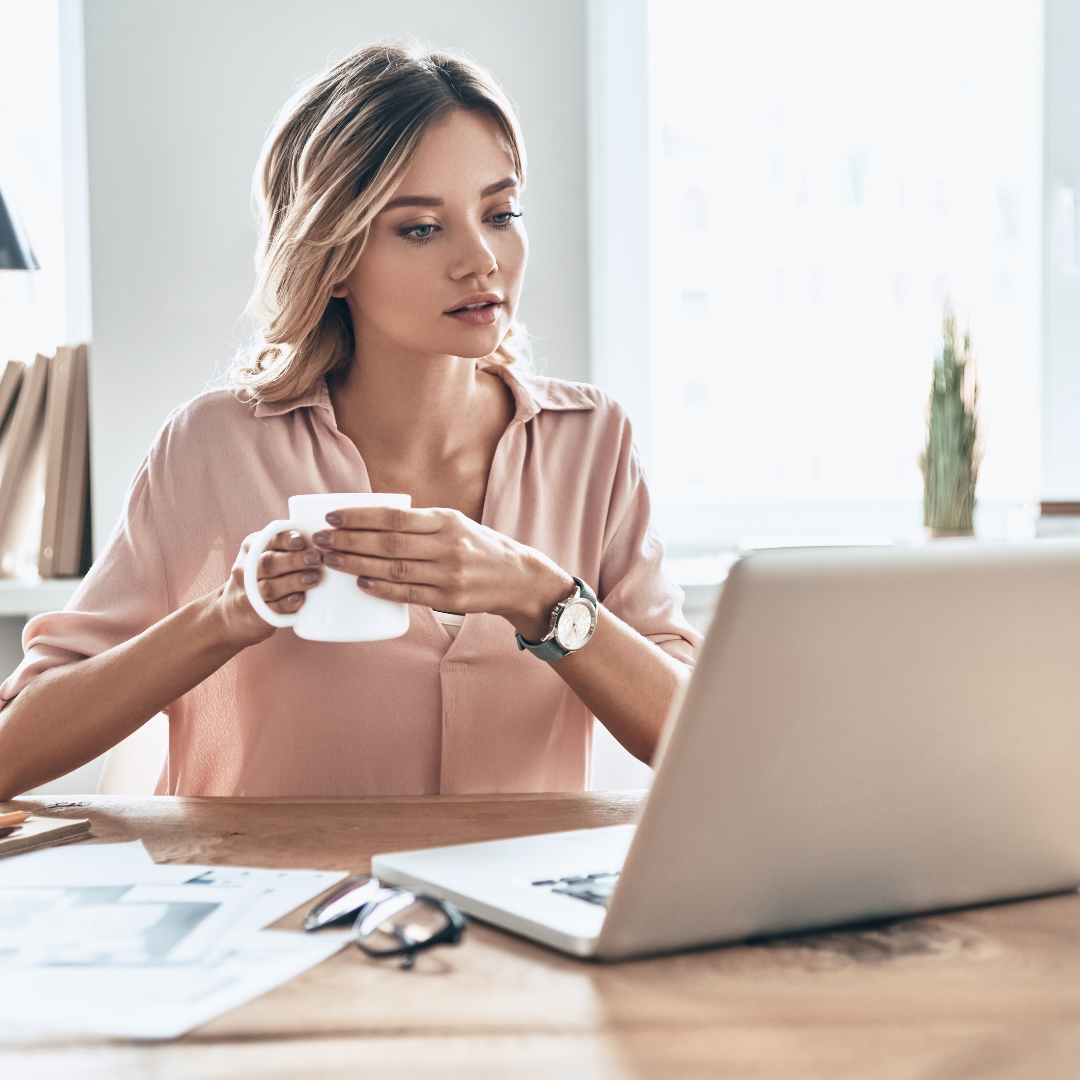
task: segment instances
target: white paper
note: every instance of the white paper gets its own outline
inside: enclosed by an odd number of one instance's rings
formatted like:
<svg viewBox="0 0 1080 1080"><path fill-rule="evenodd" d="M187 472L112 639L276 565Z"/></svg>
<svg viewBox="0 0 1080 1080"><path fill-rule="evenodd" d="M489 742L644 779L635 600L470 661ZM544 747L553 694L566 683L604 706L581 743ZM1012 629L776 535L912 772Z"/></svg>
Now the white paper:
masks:
<svg viewBox="0 0 1080 1080"><path fill-rule="evenodd" d="M217 955L212 964L149 968L39 968L19 969L15 993L6 996L0 1036L18 1034L22 1039L33 1030L61 1031L135 1038L169 1038L177 1036L285 982L332 955L349 942L344 935L308 935L277 930L230 935L230 949Z"/></svg>
<svg viewBox="0 0 1080 1080"><path fill-rule="evenodd" d="M127 883L112 885L0 886L0 967L69 966L135 966L196 963L209 953L226 933L241 925L241 918L259 898L259 890Z"/></svg>
<svg viewBox="0 0 1080 1080"><path fill-rule="evenodd" d="M12 857L0 863L0 874L15 864L32 862L41 865L54 861L68 865L105 862L120 863L131 866L155 866L141 839L132 842L111 844L95 844L75 843L65 846L45 848Z"/></svg>
<svg viewBox="0 0 1080 1080"><path fill-rule="evenodd" d="M349 941L344 935L315 935L260 929L308 902L348 875L337 872L154 864L140 842L129 844L50 848L0 862L0 969L19 993L6 996L1 1029L64 1031L140 1038L174 1037L284 982L336 952Z"/></svg>
<svg viewBox="0 0 1080 1080"><path fill-rule="evenodd" d="M218 887L258 888L260 896L243 917L242 925L250 929L261 929L276 921L330 888L348 876L346 873L302 870L285 870L216 866L190 866L185 868L193 873L186 881Z"/></svg>
<svg viewBox="0 0 1080 1080"><path fill-rule="evenodd" d="M101 886L128 884L155 884L160 885L193 883L221 888L258 888L259 897L246 912L242 924L247 929L261 929L314 898L345 878L347 874L339 872L153 863L141 842L125 844L45 849L0 861L0 887L23 886Z"/></svg>
<svg viewBox="0 0 1080 1080"><path fill-rule="evenodd" d="M169 865L158 865L153 863L141 842L136 841L128 844L57 847L40 850L0 860L0 887L15 886L115 885L140 883L181 884L192 876L189 868Z"/></svg>

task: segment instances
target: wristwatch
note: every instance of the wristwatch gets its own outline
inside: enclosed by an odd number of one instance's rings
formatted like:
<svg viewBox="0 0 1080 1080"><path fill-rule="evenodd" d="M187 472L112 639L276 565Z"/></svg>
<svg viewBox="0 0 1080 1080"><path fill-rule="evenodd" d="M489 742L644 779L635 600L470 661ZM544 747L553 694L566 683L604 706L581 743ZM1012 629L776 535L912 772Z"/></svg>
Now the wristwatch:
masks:
<svg viewBox="0 0 1080 1080"><path fill-rule="evenodd" d="M549 632L537 643L527 642L518 631L516 638L519 650L526 650L543 660L551 662L559 660L569 653L579 650L589 641L596 627L598 608L598 602L595 594L583 580L573 577L576 587L572 596L556 605L552 612Z"/></svg>

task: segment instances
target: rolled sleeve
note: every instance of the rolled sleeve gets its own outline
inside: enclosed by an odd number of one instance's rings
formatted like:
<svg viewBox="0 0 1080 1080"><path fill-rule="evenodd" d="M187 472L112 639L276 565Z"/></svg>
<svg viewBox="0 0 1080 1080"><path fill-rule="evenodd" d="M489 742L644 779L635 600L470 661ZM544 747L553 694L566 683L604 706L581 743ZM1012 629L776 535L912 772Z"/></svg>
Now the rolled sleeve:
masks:
<svg viewBox="0 0 1080 1080"><path fill-rule="evenodd" d="M629 422L625 420L601 563L598 596L606 608L674 658L690 666L694 664L703 637L686 620L682 612L684 593L665 574L662 567L664 544L650 520L651 510L649 493L637 452L633 445Z"/></svg>
<svg viewBox="0 0 1080 1080"><path fill-rule="evenodd" d="M124 512L105 549L63 612L48 612L30 619L23 631L24 661L0 686L0 709L46 670L92 657L136 636L169 614L168 585L153 509L147 465L145 461L130 486Z"/></svg>

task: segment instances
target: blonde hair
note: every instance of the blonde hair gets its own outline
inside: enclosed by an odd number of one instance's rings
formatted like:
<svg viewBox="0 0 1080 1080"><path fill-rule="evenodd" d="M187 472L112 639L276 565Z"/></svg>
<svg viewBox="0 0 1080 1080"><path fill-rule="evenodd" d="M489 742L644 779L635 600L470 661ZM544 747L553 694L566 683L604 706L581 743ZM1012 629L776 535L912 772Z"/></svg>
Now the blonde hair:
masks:
<svg viewBox="0 0 1080 1080"><path fill-rule="evenodd" d="M302 87L283 109L266 144L255 176L261 220L261 236L257 259L258 281L248 309L260 325L256 343L237 360L232 379L258 401L281 402L301 397L322 377L346 368L353 358L355 345L350 309L344 299L331 297L331 288L349 275L361 255L371 223L390 198L428 128L455 110L483 112L492 119L505 141L520 183L525 181L525 152L513 106L491 75L468 58L451 52L426 52L416 43L361 47ZM516 322L494 353L478 364L510 364L522 358L524 328Z"/></svg>

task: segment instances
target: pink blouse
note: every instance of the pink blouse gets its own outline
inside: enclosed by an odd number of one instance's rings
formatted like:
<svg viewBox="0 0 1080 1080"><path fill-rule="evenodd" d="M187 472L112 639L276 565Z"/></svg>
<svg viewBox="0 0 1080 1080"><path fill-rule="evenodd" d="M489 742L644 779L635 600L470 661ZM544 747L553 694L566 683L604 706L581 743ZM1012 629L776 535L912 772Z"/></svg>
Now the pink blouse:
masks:
<svg viewBox="0 0 1080 1080"><path fill-rule="evenodd" d="M317 643L283 630L241 653L169 707L169 755L157 788L158 794L239 796L418 794L582 790L589 784L592 716L550 665L517 648L511 624L491 614L470 614L453 640L429 608L413 606L406 636L372 643ZM220 390L197 397L171 414L132 483L122 517L107 546L65 610L32 618L24 632L25 660L0 688L4 704L46 669L96 655L128 639L225 581L244 537L286 515L290 494L371 490L365 465L352 441L338 430L327 386L323 380L304 398L283 404L252 404L241 394ZM700 637L681 616L682 592L661 573L662 542L650 525L649 496L626 416L615 403L597 388L497 368L516 399L516 412L493 456L481 523L546 553L567 571L590 583L605 606L675 658L692 664Z"/></svg>

